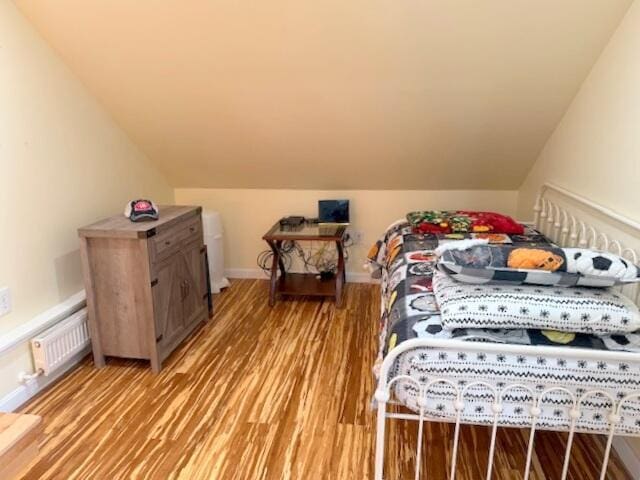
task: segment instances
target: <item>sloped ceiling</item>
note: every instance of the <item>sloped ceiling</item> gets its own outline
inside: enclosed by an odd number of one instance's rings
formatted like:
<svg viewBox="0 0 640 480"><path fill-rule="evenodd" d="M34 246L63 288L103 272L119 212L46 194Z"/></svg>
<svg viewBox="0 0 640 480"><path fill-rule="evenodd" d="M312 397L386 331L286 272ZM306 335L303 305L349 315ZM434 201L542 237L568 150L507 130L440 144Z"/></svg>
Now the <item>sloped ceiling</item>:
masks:
<svg viewBox="0 0 640 480"><path fill-rule="evenodd" d="M166 0L162 1L17 0L16 4L140 147L163 169L175 187L311 188L316 189L514 189L520 185L545 142L628 7L632 0Z"/></svg>

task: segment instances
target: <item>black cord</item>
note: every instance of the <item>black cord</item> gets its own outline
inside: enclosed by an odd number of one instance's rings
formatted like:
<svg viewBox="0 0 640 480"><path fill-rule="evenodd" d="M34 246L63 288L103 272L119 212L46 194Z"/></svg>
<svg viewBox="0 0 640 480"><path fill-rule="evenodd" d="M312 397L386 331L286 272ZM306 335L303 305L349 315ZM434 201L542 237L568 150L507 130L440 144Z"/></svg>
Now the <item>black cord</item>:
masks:
<svg viewBox="0 0 640 480"><path fill-rule="evenodd" d="M305 271L309 273L330 272L336 273L337 269L338 259L337 251L333 251L331 257L327 258L326 253L331 250L324 246L314 252L311 248L308 252L297 242L293 241L285 241L280 248L280 256L284 263L286 270L290 269L293 262L293 257L294 252L301 259ZM265 273L270 274L273 260L273 251L270 249L260 252L257 258L257 264ZM344 251L345 262L349 259L348 249L354 242L349 243L345 242Z"/></svg>
<svg viewBox="0 0 640 480"><path fill-rule="evenodd" d="M257 260L257 264L265 273L270 274L273 260L273 251L270 249L262 251L258 255ZM292 263L291 253L295 247L293 242L284 242L280 250L280 256L287 270L291 267Z"/></svg>
<svg viewBox="0 0 640 480"><path fill-rule="evenodd" d="M260 252L257 258L257 264L265 273L270 274L273 254L272 250L267 250Z"/></svg>

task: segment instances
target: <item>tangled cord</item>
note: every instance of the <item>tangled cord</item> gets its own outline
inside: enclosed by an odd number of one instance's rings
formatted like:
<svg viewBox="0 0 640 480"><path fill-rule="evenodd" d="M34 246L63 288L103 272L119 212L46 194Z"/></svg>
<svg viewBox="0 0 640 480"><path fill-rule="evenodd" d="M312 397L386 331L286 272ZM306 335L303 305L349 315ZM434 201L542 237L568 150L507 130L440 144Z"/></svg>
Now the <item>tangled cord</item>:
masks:
<svg viewBox="0 0 640 480"><path fill-rule="evenodd" d="M330 248L326 242L319 248L315 249L311 249L307 252L298 242L292 241L284 241L280 249L280 257L283 261L286 270L290 269L293 263L293 254L295 253L302 261L305 271L310 273L325 272L331 272L335 273L337 271L338 257L337 250ZM260 252L257 258L257 264L265 273L270 274L273 261L273 251L270 249ZM344 257L346 262L349 256L347 249L355 243L348 238L344 245Z"/></svg>
<svg viewBox="0 0 640 480"><path fill-rule="evenodd" d="M274 255L272 249L261 251L257 258L257 264L265 273L270 274ZM295 242L291 241L287 241L282 244L280 251L280 257L285 265L285 269L289 269L293 263L291 254L296 248Z"/></svg>

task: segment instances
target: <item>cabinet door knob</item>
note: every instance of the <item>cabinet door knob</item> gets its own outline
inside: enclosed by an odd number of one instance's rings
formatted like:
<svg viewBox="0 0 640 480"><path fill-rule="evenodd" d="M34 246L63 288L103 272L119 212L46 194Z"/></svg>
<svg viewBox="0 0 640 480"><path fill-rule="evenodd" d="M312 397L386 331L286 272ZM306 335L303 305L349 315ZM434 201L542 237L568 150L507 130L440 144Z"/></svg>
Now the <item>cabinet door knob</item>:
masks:
<svg viewBox="0 0 640 480"><path fill-rule="evenodd" d="M165 245L169 246L170 244L171 246L171 241L165 241L165 243L164 241Z"/></svg>

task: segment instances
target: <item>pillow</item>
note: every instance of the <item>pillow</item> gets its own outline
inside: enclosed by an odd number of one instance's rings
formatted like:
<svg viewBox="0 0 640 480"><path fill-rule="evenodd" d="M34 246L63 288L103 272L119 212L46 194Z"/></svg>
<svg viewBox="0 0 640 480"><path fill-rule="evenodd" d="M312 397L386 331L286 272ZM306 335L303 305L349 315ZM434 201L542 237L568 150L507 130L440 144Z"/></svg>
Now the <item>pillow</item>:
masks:
<svg viewBox="0 0 640 480"><path fill-rule="evenodd" d="M640 313L634 303L623 295L608 289L596 289L576 287L566 288L526 285L471 285L458 282L442 272L436 272L433 281L433 288L440 311L443 327L449 330L463 328L526 329L554 330L568 332L596 334L609 334L628 333L640 329Z"/></svg>
<svg viewBox="0 0 640 480"><path fill-rule="evenodd" d="M455 244L447 245L440 247L439 269L453 276L456 280L466 283L498 283L603 287L640 281L640 269L629 261L615 254L586 249L572 248L562 248L551 246L522 247L507 245L475 245L463 250L457 249Z"/></svg>
<svg viewBox="0 0 640 480"><path fill-rule="evenodd" d="M416 233L467 233L471 232L480 233L498 233L522 235L525 228L510 217L496 213L490 212L462 211L438 211L432 210L430 211L420 211L410 212L407 216L407 220L413 227Z"/></svg>
<svg viewBox="0 0 640 480"><path fill-rule="evenodd" d="M640 268L624 258L608 252L594 250L575 248L563 248L567 262L567 271L576 273L580 275L600 278L601 279L615 279L617 283L628 283L640 281Z"/></svg>

